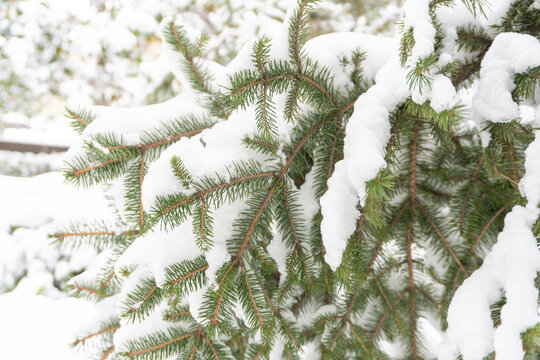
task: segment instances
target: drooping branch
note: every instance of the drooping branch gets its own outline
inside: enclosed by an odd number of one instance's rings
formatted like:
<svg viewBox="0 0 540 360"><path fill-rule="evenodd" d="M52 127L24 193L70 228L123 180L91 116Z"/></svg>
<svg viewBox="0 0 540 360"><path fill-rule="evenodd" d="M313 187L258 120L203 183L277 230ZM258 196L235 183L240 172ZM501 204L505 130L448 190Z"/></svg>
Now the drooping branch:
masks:
<svg viewBox="0 0 540 360"><path fill-rule="evenodd" d="M139 171L139 200L139 224L141 229L144 228L145 223L142 197L143 197L142 193L142 189L144 177L145 161L145 150L141 150L140 158Z"/></svg>
<svg viewBox="0 0 540 360"><path fill-rule="evenodd" d="M192 202L196 199L202 198L220 189L224 188L228 186L257 178L272 177L277 174L273 172L263 172L265 173L254 174L240 177L227 181L195 194L194 196L186 198L179 202L161 211L160 214L162 216L178 207Z"/></svg>
<svg viewBox="0 0 540 360"><path fill-rule="evenodd" d="M106 360L108 357L112 355L115 350L115 348L116 347L112 346L105 351L100 359L101 360Z"/></svg>
<svg viewBox="0 0 540 360"><path fill-rule="evenodd" d="M75 343L77 345L79 344L83 344L88 340L94 337L112 332L114 332L120 328L120 325L116 325L101 330L97 332L88 335L82 338L76 340Z"/></svg>
<svg viewBox="0 0 540 360"><path fill-rule="evenodd" d="M206 270L209 266L208 265L204 265L204 266L194 270L187 274L174 280L167 283L167 285L174 285L187 279L201 272Z"/></svg>
<svg viewBox="0 0 540 360"><path fill-rule="evenodd" d="M245 267L244 267L243 263L240 263L245 282L247 287L250 300L252 303L256 312L257 317L260 323L263 328L267 326L266 325L262 317L258 306L255 300L252 289L247 276Z"/></svg>
<svg viewBox="0 0 540 360"><path fill-rule="evenodd" d="M162 348L167 346L194 336L198 334L198 330L190 333L178 337L157 345L140 350L132 352L129 352L125 355L130 358L139 355L158 350Z"/></svg>
<svg viewBox="0 0 540 360"><path fill-rule="evenodd" d="M499 209L493 214L485 225L482 229L477 237L473 243L468 253L470 256L474 253L476 248L480 242L480 241L486 233L493 223L511 204L512 203L507 203Z"/></svg>
<svg viewBox="0 0 540 360"><path fill-rule="evenodd" d="M437 226L425 208L422 204L421 201L416 201L417 204L428 221L429 223L445 246L450 254L457 265L462 271L466 271L464 267L454 251L441 231Z"/></svg>
<svg viewBox="0 0 540 360"><path fill-rule="evenodd" d="M416 340L416 318L414 292L415 288L413 264L412 251L414 225L415 221L415 211L418 201L416 197L417 185L417 155L418 149L419 131L421 122L417 120L415 127L410 151L409 186L409 192L411 201L410 216L407 231L407 254L408 274L409 286L410 290L409 295L409 326L412 355L415 360L418 359Z"/></svg>

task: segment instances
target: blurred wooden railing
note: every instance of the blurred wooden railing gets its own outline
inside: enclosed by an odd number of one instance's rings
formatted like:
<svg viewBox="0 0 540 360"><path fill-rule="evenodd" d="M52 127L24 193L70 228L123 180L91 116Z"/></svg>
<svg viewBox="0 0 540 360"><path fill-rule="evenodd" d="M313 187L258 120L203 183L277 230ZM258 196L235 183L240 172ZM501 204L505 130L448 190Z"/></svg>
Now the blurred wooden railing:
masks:
<svg viewBox="0 0 540 360"><path fill-rule="evenodd" d="M0 150L3 150L19 152L44 153L66 152L69 148L65 146L59 146L39 144L27 143L21 143L3 140L0 140Z"/></svg>

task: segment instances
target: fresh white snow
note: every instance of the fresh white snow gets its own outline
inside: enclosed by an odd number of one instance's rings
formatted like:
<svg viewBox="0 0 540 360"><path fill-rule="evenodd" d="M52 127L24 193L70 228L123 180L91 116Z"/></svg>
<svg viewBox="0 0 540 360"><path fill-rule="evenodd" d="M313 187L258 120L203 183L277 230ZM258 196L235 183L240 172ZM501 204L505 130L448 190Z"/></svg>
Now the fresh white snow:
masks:
<svg viewBox="0 0 540 360"><path fill-rule="evenodd" d="M356 204L364 204L366 195L365 184L376 176L386 165L384 158L386 145L391 134L389 115L410 94L405 81L405 72L395 58L384 66L376 75L375 85L359 97L354 106L354 112L347 125L346 130L344 153L344 159L338 162L333 173L328 182L328 190L320 199L322 215L321 232L326 251L325 260L334 270L340 265L343 252L346 246L347 241L356 228L356 222L360 215Z"/></svg>

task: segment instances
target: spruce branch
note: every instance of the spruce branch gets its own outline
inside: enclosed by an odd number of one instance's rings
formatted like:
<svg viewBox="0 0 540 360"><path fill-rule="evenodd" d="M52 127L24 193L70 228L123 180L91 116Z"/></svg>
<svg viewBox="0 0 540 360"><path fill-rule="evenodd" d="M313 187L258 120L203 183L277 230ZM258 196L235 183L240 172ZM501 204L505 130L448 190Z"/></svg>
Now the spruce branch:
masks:
<svg viewBox="0 0 540 360"><path fill-rule="evenodd" d="M104 298L109 297L109 295L102 292L83 285L77 284L79 283L74 283L73 285L73 289L80 293L82 293L86 292L99 298Z"/></svg>
<svg viewBox="0 0 540 360"><path fill-rule="evenodd" d="M429 2L425 24L434 28L433 52L410 59L418 51L415 25L402 33L400 55L403 67L387 65L374 79L365 66L373 67L373 54L362 45L336 57L336 66L324 66L307 45L311 12L318 1L300 0L288 20L288 55L278 61L271 56L272 39L263 36L253 43L247 66L234 73L218 74L229 77L229 88L217 88L212 67L203 57L207 36L191 39L187 31L172 20L164 22L164 39L180 56L181 66L207 115L186 115L138 132L140 141L130 142L116 133L84 134L84 149L68 164L67 179L85 185L104 182L123 176L127 218L121 229L93 225L59 232L53 236L61 246L90 245L113 248L113 254L92 281L73 280L72 290L95 301L119 294L122 321L146 323L157 310L170 328L152 331L121 344L103 343L100 355L144 359L175 357L186 359L266 359L272 354L291 359L301 358L304 348L315 344L323 359L386 358L382 338L408 344L404 355L418 360L426 356L421 319L430 313L444 321L453 295L464 280L481 265L484 253L495 240L510 206L524 203L516 188L524 173L524 150L533 138L533 130L516 120L502 124L487 124L483 130L491 136L491 144L483 151L476 132L462 127L471 116L458 101L442 109L433 81L450 76L456 90L469 88L501 29L534 32L533 15L522 4L513 4L500 25L489 29L480 23L458 27L454 44L461 58L446 64L442 56L449 39L435 9L452 4L446 0ZM351 210L355 213L340 265L335 271L323 260L333 244L321 234L321 196L327 192L329 180L341 181L354 198ZM195 248L196 253L178 254L177 260L164 264L152 262L165 277L143 272L148 263L118 268L116 261L141 235L150 238L160 232L170 235L173 228L183 235L176 240ZM333 178L337 163L353 151L358 122L381 139L382 146L373 149L385 162L372 178L357 184L362 169L346 168L346 180ZM198 154L180 153L181 146L164 150L178 141L219 150L219 137L232 135L246 147L237 149L242 161L228 160L227 164L196 164ZM376 92L383 84L382 75L399 76L405 85L402 95L389 99L369 116L384 112L386 122L377 128L370 118L353 116L366 110L361 94ZM537 66L513 76L512 99L517 103L533 101L538 81ZM148 166L169 170L166 191L155 191L156 175L145 178ZM120 325L112 324L80 339L79 343L112 335ZM68 113L82 132L90 122L89 115L80 111ZM143 209L142 200L146 185L156 196L150 209ZM236 134L235 121L251 121L248 135ZM481 1L466 1L469 11L481 13ZM428 99L419 105L418 91ZM347 85L337 84L344 74ZM372 139L358 137L367 143Z"/></svg>
<svg viewBox="0 0 540 360"><path fill-rule="evenodd" d="M112 346L105 351L100 359L101 360L105 360L114 353L116 347Z"/></svg>
<svg viewBox="0 0 540 360"><path fill-rule="evenodd" d="M496 219L508 208L512 205L511 203L507 203L496 211L493 215L488 221L482 229L476 238L474 242L468 252L471 256L474 253L476 248L487 231Z"/></svg>
<svg viewBox="0 0 540 360"><path fill-rule="evenodd" d="M440 239L443 243L452 257L458 267L463 271L466 271L463 265L443 234L439 228L431 217L428 212L422 204L421 201L417 201L416 203L426 218L437 234Z"/></svg>
<svg viewBox="0 0 540 360"><path fill-rule="evenodd" d="M76 111L69 107L66 107L64 116L68 118L74 120L70 124L78 133L82 133L89 124L95 120L96 115L88 110L83 108L78 108Z"/></svg>
<svg viewBox="0 0 540 360"><path fill-rule="evenodd" d="M74 341L74 346L81 344L85 344L86 341L97 336L114 332L120 328L120 325L113 325L100 330L91 334L85 336Z"/></svg>
<svg viewBox="0 0 540 360"><path fill-rule="evenodd" d="M190 81L193 88L205 94L209 97L209 101L212 112L223 119L227 119L229 115L229 111L223 103L221 98L209 85L211 78L206 68L199 60L203 48L208 40L208 36L204 34L194 45L189 39L183 28L175 24L175 20L173 17L164 28L164 37L166 42L171 45L173 49L181 54L184 60L185 70L190 76Z"/></svg>

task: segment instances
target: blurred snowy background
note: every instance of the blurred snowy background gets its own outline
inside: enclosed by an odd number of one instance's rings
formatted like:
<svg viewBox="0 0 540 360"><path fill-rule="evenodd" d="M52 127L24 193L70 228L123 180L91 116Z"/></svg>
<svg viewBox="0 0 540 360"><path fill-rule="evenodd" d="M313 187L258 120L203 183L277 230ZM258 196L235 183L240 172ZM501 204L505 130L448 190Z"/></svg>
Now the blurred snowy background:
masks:
<svg viewBox="0 0 540 360"><path fill-rule="evenodd" d="M101 255L90 249L71 252L61 251L51 246L47 235L59 226L98 214L114 216L111 200L102 189L81 190L64 184L61 173L63 150L70 146L76 137L63 114L67 105L76 108L81 105L138 106L165 100L182 90L171 71L173 66L162 54L158 28L163 17L176 15L184 24L208 33L211 39L206 56L223 64L228 63L245 42L260 33L271 33L282 20L289 5L288 0L12 0L0 0L0 359L81 359L85 357L68 348L81 314L91 319L94 310L91 304L79 299L68 298L63 289L66 280L96 262ZM355 31L393 35L400 10L398 0L324 0L312 17L313 36L334 31Z"/></svg>

